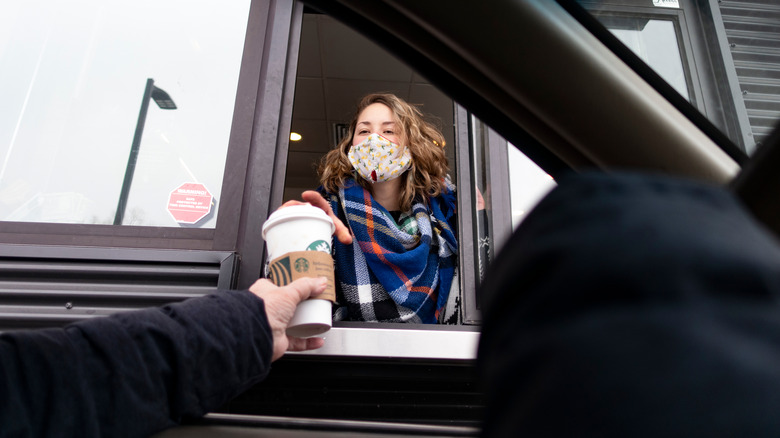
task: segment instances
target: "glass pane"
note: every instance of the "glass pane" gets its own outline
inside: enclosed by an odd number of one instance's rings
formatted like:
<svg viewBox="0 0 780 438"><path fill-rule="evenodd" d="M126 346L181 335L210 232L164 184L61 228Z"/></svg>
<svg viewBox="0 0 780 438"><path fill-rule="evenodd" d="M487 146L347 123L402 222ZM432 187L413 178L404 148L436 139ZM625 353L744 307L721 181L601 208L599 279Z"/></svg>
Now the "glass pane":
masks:
<svg viewBox="0 0 780 438"><path fill-rule="evenodd" d="M0 91L3 101L0 111L0 221L115 224L120 197L127 200L122 223L128 225L214 227L221 185L250 0L223 2L192 2L181 0L119 2L98 0L71 2L45 0L3 2L0 6ZM138 148L137 160L129 159L134 143ZM132 177L132 184L124 184L126 174ZM129 189L126 196L121 196L123 185Z"/></svg>
<svg viewBox="0 0 780 438"><path fill-rule="evenodd" d="M685 98L690 99L678 43L676 29L672 20L642 19L629 18L604 20L605 26L629 48L650 66Z"/></svg>

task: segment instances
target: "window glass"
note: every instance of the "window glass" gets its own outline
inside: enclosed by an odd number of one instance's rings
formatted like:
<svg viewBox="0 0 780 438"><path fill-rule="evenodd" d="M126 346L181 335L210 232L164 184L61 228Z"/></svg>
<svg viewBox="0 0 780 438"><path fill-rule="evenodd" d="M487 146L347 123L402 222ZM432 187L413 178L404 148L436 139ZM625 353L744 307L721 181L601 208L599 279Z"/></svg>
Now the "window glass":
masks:
<svg viewBox="0 0 780 438"><path fill-rule="evenodd" d="M3 2L0 6L0 96L4 96L0 112L0 221L142 225L146 226L191 226L214 228L225 160L250 1L196 2L177 0L124 2L96 0L69 2L43 0ZM134 144L138 154L130 157Z"/></svg>
<svg viewBox="0 0 780 438"><path fill-rule="evenodd" d="M690 99L689 95L678 42L678 37L673 20L646 19L640 18L607 18L603 20L608 29L629 48L655 70L685 98Z"/></svg>

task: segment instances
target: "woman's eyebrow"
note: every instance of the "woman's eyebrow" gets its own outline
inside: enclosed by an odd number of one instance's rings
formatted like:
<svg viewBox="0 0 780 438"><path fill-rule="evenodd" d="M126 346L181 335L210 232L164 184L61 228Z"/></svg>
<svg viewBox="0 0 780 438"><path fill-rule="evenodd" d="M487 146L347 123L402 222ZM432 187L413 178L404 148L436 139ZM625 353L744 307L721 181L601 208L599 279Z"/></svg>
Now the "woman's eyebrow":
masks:
<svg viewBox="0 0 780 438"><path fill-rule="evenodd" d="M393 125L395 125L396 122L392 121L386 121L381 123L382 126ZM371 123L367 121L357 122L356 126L367 125L371 126Z"/></svg>

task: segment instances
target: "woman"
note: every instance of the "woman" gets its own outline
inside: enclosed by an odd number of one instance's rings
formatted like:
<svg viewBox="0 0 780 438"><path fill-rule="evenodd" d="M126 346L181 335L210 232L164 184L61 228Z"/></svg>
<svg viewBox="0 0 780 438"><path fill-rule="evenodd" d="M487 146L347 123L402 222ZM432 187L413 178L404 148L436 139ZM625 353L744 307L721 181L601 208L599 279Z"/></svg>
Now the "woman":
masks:
<svg viewBox="0 0 780 438"><path fill-rule="evenodd" d="M448 170L442 133L424 119L419 110L392 94L371 94L361 100L346 137L322 159L319 169L321 185L319 192L304 192L303 199L321 208L334 218L337 226L334 254L338 301L333 320L426 323L458 323L457 257L455 189L447 177Z"/></svg>

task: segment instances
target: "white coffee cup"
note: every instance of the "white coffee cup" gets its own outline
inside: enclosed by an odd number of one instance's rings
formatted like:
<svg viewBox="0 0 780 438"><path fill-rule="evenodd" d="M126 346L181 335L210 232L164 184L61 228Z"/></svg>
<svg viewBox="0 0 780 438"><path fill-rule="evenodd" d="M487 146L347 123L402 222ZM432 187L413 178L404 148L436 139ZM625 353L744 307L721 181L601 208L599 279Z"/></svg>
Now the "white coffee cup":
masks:
<svg viewBox="0 0 780 438"><path fill-rule="evenodd" d="M269 279L279 286L283 286L301 277L328 277L328 286L323 294L315 298L301 302L287 328L287 334L296 337L309 337L324 333L330 329L332 324L332 304L335 300L335 292L333 262L330 251L331 241L335 226L329 216L322 210L309 204L304 204L281 208L274 212L263 225L262 234L265 239L269 263L267 270Z"/></svg>

